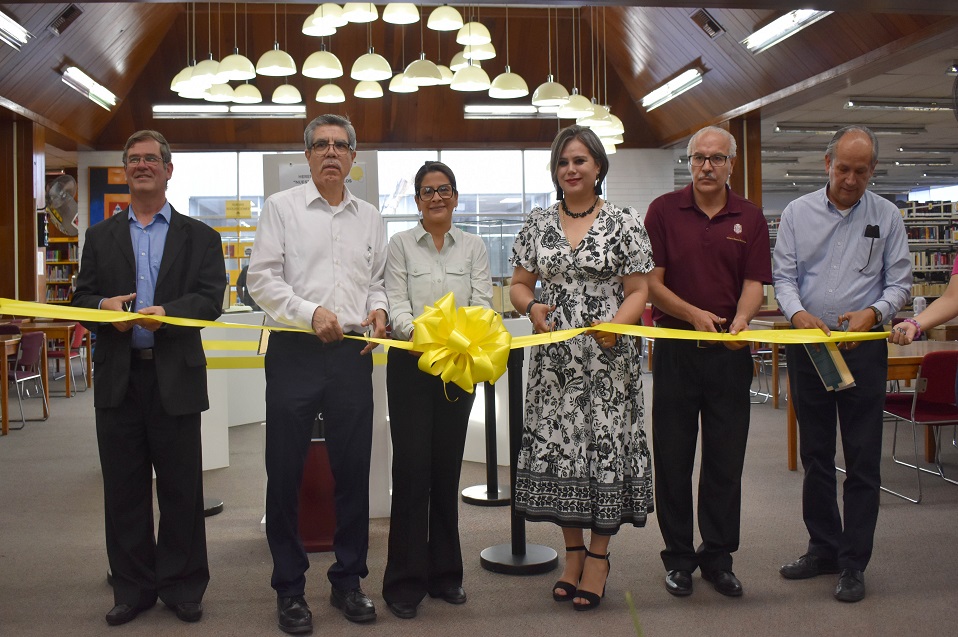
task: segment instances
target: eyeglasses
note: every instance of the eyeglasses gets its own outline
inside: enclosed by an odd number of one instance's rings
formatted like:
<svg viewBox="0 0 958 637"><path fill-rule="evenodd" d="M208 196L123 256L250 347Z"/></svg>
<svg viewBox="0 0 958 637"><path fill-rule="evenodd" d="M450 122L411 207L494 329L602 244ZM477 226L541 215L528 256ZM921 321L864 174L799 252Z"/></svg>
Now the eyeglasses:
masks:
<svg viewBox="0 0 958 637"><path fill-rule="evenodd" d="M310 146L311 150L317 151L323 153L327 152L328 148L332 147L336 155L345 155L351 151L352 149L348 142L340 140L324 140L320 139L313 142Z"/></svg>
<svg viewBox="0 0 958 637"><path fill-rule="evenodd" d="M435 193L438 193L441 199L450 199L455 194L456 190L452 185L446 184L435 188L428 186L421 187L418 192L419 198L422 200L429 200L433 199Z"/></svg>
<svg viewBox="0 0 958 637"><path fill-rule="evenodd" d="M150 154L151 155L139 156L129 156L126 161L127 165L132 166L136 166L142 163L149 166L156 166L163 162L162 158L158 156Z"/></svg>
<svg viewBox="0 0 958 637"><path fill-rule="evenodd" d="M724 166L729 158L727 155L717 154L711 156L707 156L700 154L688 155L688 159L691 165L697 167L702 167L707 159L712 167L719 167Z"/></svg>

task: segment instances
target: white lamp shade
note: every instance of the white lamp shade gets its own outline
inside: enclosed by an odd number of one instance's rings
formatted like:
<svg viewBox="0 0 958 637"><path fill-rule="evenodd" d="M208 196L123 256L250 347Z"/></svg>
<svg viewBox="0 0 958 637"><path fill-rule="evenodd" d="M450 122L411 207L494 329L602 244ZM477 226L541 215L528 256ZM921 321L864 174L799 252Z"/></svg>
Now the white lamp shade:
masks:
<svg viewBox="0 0 958 637"><path fill-rule="evenodd" d="M231 86L225 83L223 84L215 84L209 88L209 96L204 99L213 102L230 102L234 101L234 92Z"/></svg>
<svg viewBox="0 0 958 637"><path fill-rule="evenodd" d="M567 89L559 83L554 81L553 76L549 75L546 81L538 87L533 94L532 100L532 104L536 106L563 106L569 101L569 93Z"/></svg>
<svg viewBox="0 0 958 637"><path fill-rule="evenodd" d="M370 99L379 98L383 96L383 91L381 86L378 82L372 81L359 81L354 90L354 96L359 98Z"/></svg>
<svg viewBox="0 0 958 637"><path fill-rule="evenodd" d="M489 91L489 97L497 99L510 99L523 97L529 94L529 90L527 85L523 78L516 73L512 73L510 67L506 65L505 72L497 76L492 82Z"/></svg>
<svg viewBox="0 0 958 637"><path fill-rule="evenodd" d="M272 95L272 102L280 104L297 104L302 102L301 94L295 86L288 84L282 84L275 89Z"/></svg>
<svg viewBox="0 0 958 637"><path fill-rule="evenodd" d="M342 11L342 15L347 21L355 23L365 23L375 21L378 17L378 10L373 3L361 3L351 2L344 5Z"/></svg>
<svg viewBox="0 0 958 637"><path fill-rule="evenodd" d="M292 75L296 73L296 66L292 57L287 53L278 48L278 43L274 43L274 49L266 52L259 59L256 65L256 73L265 76L270 76L283 77Z"/></svg>
<svg viewBox="0 0 958 637"><path fill-rule="evenodd" d="M417 85L407 81L405 77L404 73L397 73L391 80L388 87L389 91L397 93L408 93L417 92L419 88Z"/></svg>
<svg viewBox="0 0 958 637"><path fill-rule="evenodd" d="M211 86L219 68L219 64L216 60L208 59L200 62L193 67L193 72L191 78L191 83L195 85L207 88Z"/></svg>
<svg viewBox="0 0 958 637"><path fill-rule="evenodd" d="M370 52L361 56L355 60L351 69L350 77L355 80L376 82L390 79L393 75L388 61L382 56L375 53L370 48Z"/></svg>
<svg viewBox="0 0 958 637"><path fill-rule="evenodd" d="M478 66L474 65L467 65L467 66L455 72L450 88L453 90L465 92L478 91L484 91L490 89L491 83L487 73Z"/></svg>
<svg viewBox="0 0 958 637"><path fill-rule="evenodd" d="M582 126L585 126L592 129L596 132L612 124L610 114L607 108L600 104L592 103L592 113L577 119L576 123Z"/></svg>
<svg viewBox="0 0 958 637"><path fill-rule="evenodd" d="M592 102L583 96L578 94L574 88L567 103L559 108L558 117L564 119L575 119L592 114Z"/></svg>
<svg viewBox="0 0 958 637"><path fill-rule="evenodd" d="M457 52L453 57L450 63L449 67L453 73L469 65L469 60L465 58L463 52ZM472 60L472 65L481 67L480 60Z"/></svg>
<svg viewBox="0 0 958 637"><path fill-rule="evenodd" d="M463 25L457 33L456 42L463 45L470 45L483 44L491 42L491 35L487 28L479 22L470 22Z"/></svg>
<svg viewBox="0 0 958 637"><path fill-rule="evenodd" d="M244 83L233 89L233 99L234 103L247 104L262 103L262 96L259 90L253 84Z"/></svg>
<svg viewBox="0 0 958 637"><path fill-rule="evenodd" d="M251 61L246 57L238 53L234 53L226 57L220 62L218 76L223 76L226 81L232 81L253 79L256 74L255 69Z"/></svg>
<svg viewBox="0 0 958 637"><path fill-rule="evenodd" d="M306 18L301 29L302 33L309 36L318 37L330 36L336 33L337 28L330 20L324 20L315 13L313 13Z"/></svg>
<svg viewBox="0 0 958 637"><path fill-rule="evenodd" d="M420 18L418 10L414 3L388 3L384 9L382 17L385 22L393 24L410 24L418 22Z"/></svg>
<svg viewBox="0 0 958 637"><path fill-rule="evenodd" d="M333 54L328 51L323 50L315 52L308 56L303 65L301 73L307 77L325 79L337 78L343 76L343 68L339 59Z"/></svg>
<svg viewBox="0 0 958 637"><path fill-rule="evenodd" d="M317 102L326 103L341 103L345 101L345 95L341 88L334 84L330 83L321 87L317 92L315 98Z"/></svg>
<svg viewBox="0 0 958 637"><path fill-rule="evenodd" d="M471 60L486 60L494 58L496 55L496 50L490 41L489 43L472 45L465 45L462 53L464 58Z"/></svg>
<svg viewBox="0 0 958 637"><path fill-rule="evenodd" d="M426 59L423 52L419 59L412 62L408 65L404 71L405 80L417 86L429 86L438 85L443 83L443 77L439 67L434 63Z"/></svg>
<svg viewBox="0 0 958 637"><path fill-rule="evenodd" d="M433 10L430 14L427 23L427 27L433 30L444 31L458 30L463 26L464 22L462 17L458 10L447 5L444 5Z"/></svg>
<svg viewBox="0 0 958 637"><path fill-rule="evenodd" d="M607 155L611 155L616 153L616 147L612 142L608 142L607 138L599 138Z"/></svg>
<svg viewBox="0 0 958 637"><path fill-rule="evenodd" d="M187 66L177 73L171 82L170 89L174 92L178 93L187 88L190 84L193 70L193 66Z"/></svg>
<svg viewBox="0 0 958 637"><path fill-rule="evenodd" d="M623 136L620 134L614 135L610 135L605 131L601 132L603 133L599 133L600 138L608 141L614 144L619 144L623 142Z"/></svg>
<svg viewBox="0 0 958 637"><path fill-rule="evenodd" d="M615 115L610 113L610 124L602 128L601 136L620 136L624 134L624 125L621 119Z"/></svg>
<svg viewBox="0 0 958 637"><path fill-rule="evenodd" d="M454 74L450 68L446 66L442 65L437 65L438 68L442 77L441 85L450 85L454 76Z"/></svg>
<svg viewBox="0 0 958 637"><path fill-rule="evenodd" d="M338 4L332 3L323 3L316 9L312 15L313 21L337 28L345 26L349 21L343 15L343 9Z"/></svg>
<svg viewBox="0 0 958 637"><path fill-rule="evenodd" d="M178 96L189 99L206 99L210 94L210 86L205 86L197 85L193 83L189 83L184 89L178 92Z"/></svg>

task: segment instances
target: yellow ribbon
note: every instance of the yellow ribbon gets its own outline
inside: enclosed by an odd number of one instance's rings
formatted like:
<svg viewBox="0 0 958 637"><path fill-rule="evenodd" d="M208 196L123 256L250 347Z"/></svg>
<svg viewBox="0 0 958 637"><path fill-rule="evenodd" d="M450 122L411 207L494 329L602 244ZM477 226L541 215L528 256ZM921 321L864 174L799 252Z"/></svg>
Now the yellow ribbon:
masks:
<svg viewBox="0 0 958 637"><path fill-rule="evenodd" d="M500 315L490 309L472 306L456 309L454 295L450 291L433 305L425 307L423 313L413 321L415 329L412 350L422 352L418 365L420 370L441 378L445 382L452 382L471 394L475 384L488 381L493 382L505 373L512 337L503 325Z"/></svg>

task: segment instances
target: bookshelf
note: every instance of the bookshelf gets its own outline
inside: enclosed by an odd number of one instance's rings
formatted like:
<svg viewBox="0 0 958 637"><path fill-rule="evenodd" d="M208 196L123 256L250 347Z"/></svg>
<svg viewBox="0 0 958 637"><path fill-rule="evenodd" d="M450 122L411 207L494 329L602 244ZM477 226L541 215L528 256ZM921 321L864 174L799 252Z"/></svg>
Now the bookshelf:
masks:
<svg viewBox="0 0 958 637"><path fill-rule="evenodd" d="M900 209L905 224L909 248L911 254L914 279L912 287L912 297L922 296L928 298L939 297L947 286L956 256L956 242L958 242L958 204L951 202L930 202L920 203L912 202Z"/></svg>
<svg viewBox="0 0 958 637"><path fill-rule="evenodd" d="M46 302L56 304L67 304L72 300L73 286L73 278L79 266L78 237L54 236L52 230L46 249L45 273L46 277Z"/></svg>

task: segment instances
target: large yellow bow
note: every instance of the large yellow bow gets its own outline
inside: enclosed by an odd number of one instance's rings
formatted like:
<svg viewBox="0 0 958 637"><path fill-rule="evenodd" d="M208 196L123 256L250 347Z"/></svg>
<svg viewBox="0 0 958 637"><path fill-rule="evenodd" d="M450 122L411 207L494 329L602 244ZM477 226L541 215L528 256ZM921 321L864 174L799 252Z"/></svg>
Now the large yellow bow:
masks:
<svg viewBox="0 0 958 637"><path fill-rule="evenodd" d="M427 306L422 314L413 321L415 328L412 350L423 352L419 360L419 370L441 377L444 382L452 382L471 394L475 384L488 381L493 382L505 372L511 344L511 334L504 328L500 315L490 309L472 306L456 308L454 296L451 291L431 306Z"/></svg>

